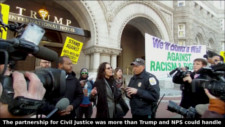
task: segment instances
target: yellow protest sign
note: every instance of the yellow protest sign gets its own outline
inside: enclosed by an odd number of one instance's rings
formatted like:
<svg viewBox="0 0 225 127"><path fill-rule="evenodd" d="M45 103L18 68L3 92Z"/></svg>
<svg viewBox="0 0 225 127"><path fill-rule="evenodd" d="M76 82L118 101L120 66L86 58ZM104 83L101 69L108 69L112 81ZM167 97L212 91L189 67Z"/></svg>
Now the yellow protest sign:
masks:
<svg viewBox="0 0 225 127"><path fill-rule="evenodd" d="M73 64L76 64L79 58L80 53L83 45L83 43L76 40L72 38L68 37L67 37L64 44L62 51L61 56L68 56L71 60Z"/></svg>
<svg viewBox="0 0 225 127"><path fill-rule="evenodd" d="M220 54L224 59L224 63L225 61L225 51L221 51Z"/></svg>
<svg viewBox="0 0 225 127"><path fill-rule="evenodd" d="M0 15L4 24L8 24L9 9L9 5L4 4L0 3ZM6 39L7 37L7 31L3 28L1 26L0 33L0 38L2 39Z"/></svg>

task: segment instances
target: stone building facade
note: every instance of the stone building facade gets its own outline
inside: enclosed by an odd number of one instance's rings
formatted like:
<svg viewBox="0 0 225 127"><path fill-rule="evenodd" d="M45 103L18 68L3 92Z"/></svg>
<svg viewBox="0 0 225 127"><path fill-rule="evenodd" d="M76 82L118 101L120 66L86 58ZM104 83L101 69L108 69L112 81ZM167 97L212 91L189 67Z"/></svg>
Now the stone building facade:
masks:
<svg viewBox="0 0 225 127"><path fill-rule="evenodd" d="M163 40L183 45L187 45L200 44L207 45L207 49L218 53L219 51L224 50L224 30L220 30L220 20L224 18L224 9L217 9L208 1L204 2L186 1L184 5L178 7L179 1L137 1L139 0L130 1L126 0L122 1L89 1L83 0L79 1L75 0L62 1L64 0L46 1L42 1L34 0L34 4L41 4L45 3L46 7L57 7L58 10L62 10L62 14L68 15L76 21L75 26L90 31L90 37L84 37L73 35L66 33L57 33L60 38L60 42L55 43L46 41L43 41L42 44L52 48L52 49L59 48L59 53L65 41L66 36L71 36L83 42L84 44L78 63L74 67L74 71L79 74L79 70L84 67L88 68L93 74L95 74L100 63L105 61L110 63L114 69L118 66L123 68L125 74L130 75L132 74L130 64L136 57L145 57L144 33L147 33L160 38Z"/></svg>
<svg viewBox="0 0 225 127"><path fill-rule="evenodd" d="M190 45L190 44L194 45L198 45L198 44L207 46L207 50L213 51L217 53L218 53L223 50L224 50L224 29L225 28L221 29L222 25L222 20L224 24L224 9L222 10L216 8L216 7L212 6L214 2L206 1L201 2L197 1L186 1L182 7L182 5L178 6L178 3L174 2L174 42L177 42L182 45ZM179 29L178 26L182 24L185 30L183 36L178 33Z"/></svg>

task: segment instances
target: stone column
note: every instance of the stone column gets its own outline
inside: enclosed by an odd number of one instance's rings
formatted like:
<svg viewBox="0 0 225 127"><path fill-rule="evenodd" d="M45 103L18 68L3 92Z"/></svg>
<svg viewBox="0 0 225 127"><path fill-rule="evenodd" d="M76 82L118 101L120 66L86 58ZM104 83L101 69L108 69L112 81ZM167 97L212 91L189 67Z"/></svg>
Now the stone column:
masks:
<svg viewBox="0 0 225 127"><path fill-rule="evenodd" d="M93 58L93 64L92 62L93 66L93 71L97 71L98 68L100 64L100 53L94 53Z"/></svg>
<svg viewBox="0 0 225 127"><path fill-rule="evenodd" d="M86 63L84 64L86 64L86 68L89 69L90 69L90 55L86 54L88 55L85 55L85 59Z"/></svg>
<svg viewBox="0 0 225 127"><path fill-rule="evenodd" d="M117 55L111 55L111 60L110 60L112 68L115 69L117 66Z"/></svg>

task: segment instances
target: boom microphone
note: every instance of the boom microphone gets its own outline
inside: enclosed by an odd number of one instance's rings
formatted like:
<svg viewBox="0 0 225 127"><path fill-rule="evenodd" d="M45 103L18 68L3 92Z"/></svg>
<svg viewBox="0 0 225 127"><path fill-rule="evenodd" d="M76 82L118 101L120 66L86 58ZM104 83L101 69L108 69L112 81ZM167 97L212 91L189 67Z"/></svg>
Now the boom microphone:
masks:
<svg viewBox="0 0 225 127"><path fill-rule="evenodd" d="M37 48L39 48L37 53L33 54L35 57L47 60L53 62L53 61L57 61L58 59L58 54L54 51L45 47L40 46Z"/></svg>
<svg viewBox="0 0 225 127"><path fill-rule="evenodd" d="M13 41L11 41L15 46L19 46L17 47L23 49L29 53L31 53L35 56L39 58L44 59L50 61L57 61L58 59L58 54L54 51L47 48L41 46L37 46L35 43L27 41L28 40L20 39L15 39L14 37Z"/></svg>
<svg viewBox="0 0 225 127"><path fill-rule="evenodd" d="M49 118L58 111L60 111L66 109L69 104L69 100L67 98L63 98L59 100L56 105L54 110L49 113L46 117L47 118Z"/></svg>
<svg viewBox="0 0 225 127"><path fill-rule="evenodd" d="M6 49L9 55L11 60L24 60L26 58L27 54L31 54L38 58L43 59L50 61L57 61L58 59L58 54L54 51L45 47L39 46L31 42L27 41L23 39L13 38L15 39L5 40L1 40L0 47L0 49Z"/></svg>

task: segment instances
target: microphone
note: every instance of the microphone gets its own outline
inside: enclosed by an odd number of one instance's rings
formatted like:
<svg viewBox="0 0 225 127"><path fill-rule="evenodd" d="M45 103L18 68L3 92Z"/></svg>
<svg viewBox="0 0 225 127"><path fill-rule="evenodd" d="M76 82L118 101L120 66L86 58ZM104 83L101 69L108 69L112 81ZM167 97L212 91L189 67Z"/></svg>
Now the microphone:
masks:
<svg viewBox="0 0 225 127"><path fill-rule="evenodd" d="M31 53L38 58L44 59L52 62L55 61L59 60L58 59L58 54L54 51L45 47L41 46L37 46L35 43L27 41L28 40L20 39L12 39L15 41L13 41L15 46L19 46L17 47L22 48L26 51L28 52L26 53Z"/></svg>
<svg viewBox="0 0 225 127"><path fill-rule="evenodd" d="M4 49L8 52L10 57L15 60L24 60L26 55L30 53L31 54L38 58L47 60L53 62L58 60L58 54L54 51L45 47L41 46L37 46L37 45L33 43L23 39L13 38L15 39L5 40L1 40L0 47L0 49Z"/></svg>
<svg viewBox="0 0 225 127"><path fill-rule="evenodd" d="M45 47L39 46L39 48L37 52L33 54L35 57L47 60L53 62L53 61L57 61L58 59L58 54L54 51Z"/></svg>
<svg viewBox="0 0 225 127"><path fill-rule="evenodd" d="M54 110L49 113L46 117L47 118L49 118L58 111L66 109L69 104L69 100L67 98L63 98L59 100L56 105Z"/></svg>
<svg viewBox="0 0 225 127"><path fill-rule="evenodd" d="M175 68L175 69L169 72L169 75L173 75L179 68Z"/></svg>

